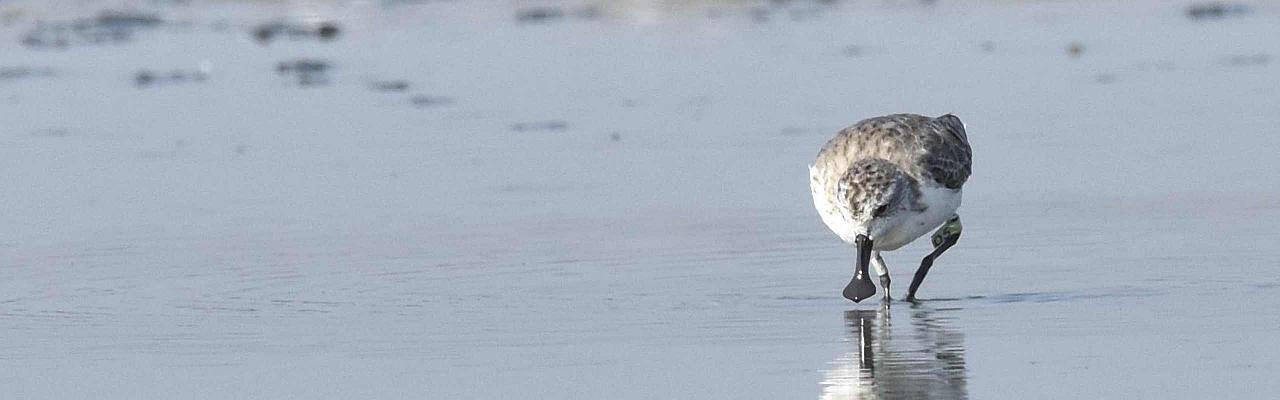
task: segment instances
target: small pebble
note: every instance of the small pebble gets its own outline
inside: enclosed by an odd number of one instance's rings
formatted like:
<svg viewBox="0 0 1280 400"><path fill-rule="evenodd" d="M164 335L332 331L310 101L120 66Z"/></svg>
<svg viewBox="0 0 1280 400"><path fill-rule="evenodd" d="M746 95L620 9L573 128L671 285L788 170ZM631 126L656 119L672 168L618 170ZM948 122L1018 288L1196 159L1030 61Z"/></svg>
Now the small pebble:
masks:
<svg viewBox="0 0 1280 400"><path fill-rule="evenodd" d="M1072 42L1067 48L1067 53L1073 58L1077 58L1081 56L1084 50L1084 46L1078 42Z"/></svg>

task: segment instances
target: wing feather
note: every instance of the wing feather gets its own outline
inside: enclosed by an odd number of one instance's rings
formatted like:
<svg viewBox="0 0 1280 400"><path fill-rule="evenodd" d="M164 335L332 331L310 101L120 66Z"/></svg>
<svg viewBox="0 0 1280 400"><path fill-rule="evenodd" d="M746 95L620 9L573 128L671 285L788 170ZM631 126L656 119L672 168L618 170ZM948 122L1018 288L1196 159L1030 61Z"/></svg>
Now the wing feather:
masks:
<svg viewBox="0 0 1280 400"><path fill-rule="evenodd" d="M878 158L887 160L921 181L928 179L941 186L953 189L960 189L971 173L971 152L964 126L960 119L950 114L935 118L911 114L895 114L865 119L843 130L824 147L819 155L819 166L830 168L843 173L843 169L862 159Z"/></svg>

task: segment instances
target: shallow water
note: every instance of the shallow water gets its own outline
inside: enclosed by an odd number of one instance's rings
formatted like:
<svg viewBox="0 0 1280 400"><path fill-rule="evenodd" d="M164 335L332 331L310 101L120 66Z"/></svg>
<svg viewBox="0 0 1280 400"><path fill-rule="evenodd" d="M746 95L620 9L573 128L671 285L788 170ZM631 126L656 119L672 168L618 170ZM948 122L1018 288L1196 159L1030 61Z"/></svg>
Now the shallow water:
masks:
<svg viewBox="0 0 1280 400"><path fill-rule="evenodd" d="M783 5L614 3L588 14L580 5L557 3L563 14L533 23L516 20L525 6L507 2L321 2L295 7L245 2L147 5L168 22L117 41L35 49L20 39L40 21L69 21L98 15L98 7L2 1L0 11L0 78L0 206L0 398L494 398L1267 398L1280 391L1278 342L1280 199L1276 96L1280 17L1272 3L1251 4L1250 13L1208 21L1189 20L1178 7L1152 3L788 3ZM862 117L902 111L960 115L968 125L976 162L961 212L966 230L959 244L940 259L921 290L922 304L851 304L839 295L852 270L852 252L826 231L810 205L805 167L830 134ZM269 16L337 20L344 30L331 42L299 38L259 44L251 31ZM928 244L917 243L886 256L900 295ZM301 59L326 61L325 79L305 82L277 66ZM136 83L139 70L208 77ZM406 89L380 90L378 82L401 80Z"/></svg>

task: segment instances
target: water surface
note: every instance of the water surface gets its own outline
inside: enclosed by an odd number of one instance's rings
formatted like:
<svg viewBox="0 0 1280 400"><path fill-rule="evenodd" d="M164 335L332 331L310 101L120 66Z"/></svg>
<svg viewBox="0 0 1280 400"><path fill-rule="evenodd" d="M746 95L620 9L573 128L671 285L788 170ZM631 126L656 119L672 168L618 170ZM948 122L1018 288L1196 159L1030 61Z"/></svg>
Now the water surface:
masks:
<svg viewBox="0 0 1280 400"><path fill-rule="evenodd" d="M166 21L109 41L43 49L22 43L32 28L84 20L116 6L0 1L0 99L0 273L0 398L762 398L1269 398L1277 387L1280 265L1277 108L1278 10L1271 3L1252 4L1248 13L1204 21L1188 19L1181 7L1155 3L788 3L779 5L634 2L597 6L550 2L562 14L531 22L518 18L528 6L509 2L318 2L294 7L254 2L144 3L142 10ZM967 122L976 160L961 212L966 230L959 244L940 259L921 290L922 305L850 304L838 295L852 271L852 252L822 227L809 198L805 167L829 135L860 118L893 112L956 113ZM337 40L291 39L259 44L253 27L274 20L339 22ZM896 281L904 283L928 248L921 242L885 256ZM323 61L324 79L303 79L278 67L302 60ZM187 78L136 83L143 70Z"/></svg>

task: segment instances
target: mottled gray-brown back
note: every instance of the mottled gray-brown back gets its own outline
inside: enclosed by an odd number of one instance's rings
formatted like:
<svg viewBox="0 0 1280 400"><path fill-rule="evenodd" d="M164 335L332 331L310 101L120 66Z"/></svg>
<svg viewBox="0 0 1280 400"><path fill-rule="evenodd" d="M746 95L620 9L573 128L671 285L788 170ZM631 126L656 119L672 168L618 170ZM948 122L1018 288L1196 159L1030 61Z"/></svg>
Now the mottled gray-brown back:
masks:
<svg viewBox="0 0 1280 400"><path fill-rule="evenodd" d="M866 119L842 130L822 147L812 168L820 172L813 178L838 180L853 163L863 160L881 159L891 163L919 182L954 189L960 189L969 176L971 169L971 151L963 125L957 117L949 114L936 118L913 114L895 114Z"/></svg>

